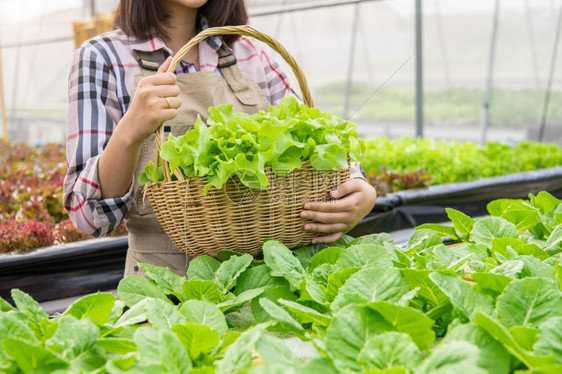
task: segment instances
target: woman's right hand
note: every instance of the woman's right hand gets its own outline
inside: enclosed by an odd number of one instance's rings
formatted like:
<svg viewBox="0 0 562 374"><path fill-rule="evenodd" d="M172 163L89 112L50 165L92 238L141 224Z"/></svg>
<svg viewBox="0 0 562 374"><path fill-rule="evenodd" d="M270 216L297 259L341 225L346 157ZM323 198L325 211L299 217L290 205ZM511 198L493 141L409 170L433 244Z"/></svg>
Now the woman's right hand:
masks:
<svg viewBox="0 0 562 374"><path fill-rule="evenodd" d="M178 96L180 92L177 82L177 78L175 74L166 72L173 58L169 56L160 67L155 75L142 78L139 82L130 105L122 120L126 125L131 127L127 129L128 135L133 142L139 144L155 132L159 125L166 121L173 119L177 116L177 109L181 104L181 100Z"/></svg>

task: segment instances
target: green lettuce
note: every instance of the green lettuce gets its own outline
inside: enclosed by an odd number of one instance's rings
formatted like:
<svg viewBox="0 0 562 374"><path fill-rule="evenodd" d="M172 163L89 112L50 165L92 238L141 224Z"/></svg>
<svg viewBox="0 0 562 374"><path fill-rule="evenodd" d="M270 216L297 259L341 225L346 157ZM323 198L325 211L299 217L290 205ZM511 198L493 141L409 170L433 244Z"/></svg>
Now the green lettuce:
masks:
<svg viewBox="0 0 562 374"><path fill-rule="evenodd" d="M286 175L292 171L302 167L303 161L309 160L313 168L320 170L332 170L348 168L348 160L357 160L362 150L362 146L358 138L355 124L314 108L298 103L294 97L288 96L278 105L251 115L234 111L230 103L209 108L210 115L206 123L198 117L192 129L179 136L169 135L168 140L161 146L160 157L169 162L171 175L178 168L185 178L205 177L208 181L204 192L207 193L210 187L221 188L230 177L237 177L245 186L256 189L265 189L269 183L265 168L270 168L277 175ZM162 167L150 163L138 179L141 184L163 181Z"/></svg>
<svg viewBox="0 0 562 374"><path fill-rule="evenodd" d="M19 290L12 291L13 306L0 298L0 373L250 373L300 374L305 373L562 373L562 317L561 202L544 191L525 200L497 200L489 205L490 217L473 219L456 210L448 210L452 226L422 225L405 246L397 246L389 235L377 234L354 239L346 236L331 244L311 245L292 251L278 241L268 240L263 245L263 260L233 251L220 251L216 258L202 255L191 260L185 277L168 269L140 263L148 278L129 276L120 282L116 295L100 292L79 298L62 314L50 317L31 296ZM232 111L215 112L229 124Z"/></svg>

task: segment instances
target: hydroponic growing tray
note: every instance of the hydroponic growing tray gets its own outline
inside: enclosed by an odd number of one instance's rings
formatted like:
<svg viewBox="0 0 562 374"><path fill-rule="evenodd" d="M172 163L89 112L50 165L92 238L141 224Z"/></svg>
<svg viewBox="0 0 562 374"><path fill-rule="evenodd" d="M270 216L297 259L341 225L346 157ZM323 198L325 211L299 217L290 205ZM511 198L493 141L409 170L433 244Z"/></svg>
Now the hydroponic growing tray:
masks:
<svg viewBox="0 0 562 374"><path fill-rule="evenodd" d="M128 244L126 237L95 239L24 252L0 255L0 297L10 300L10 289L19 288L28 293L40 302L85 294L91 292L114 289L122 278ZM407 228L412 228L424 223L442 222L447 220L445 208L449 207L459 210L472 217L487 215L486 206L490 201L500 198L527 198L529 193L547 191L557 197L562 197L562 167L520 173L468 182L446 184L433 186L428 188L402 191L378 198L373 211L366 217L349 234L356 237L379 232L391 232Z"/></svg>
<svg viewBox="0 0 562 374"><path fill-rule="evenodd" d="M379 197L372 212L366 217L349 233L353 236L359 236L381 232L389 232L417 226L424 223L442 222L447 220L445 208L449 207L459 210L472 217L487 215L486 205L491 201L499 198L520 199L528 198L529 193L535 194L541 191L547 191L557 197L562 197L562 167L518 173L466 182L437 185L421 189L406 190Z"/></svg>

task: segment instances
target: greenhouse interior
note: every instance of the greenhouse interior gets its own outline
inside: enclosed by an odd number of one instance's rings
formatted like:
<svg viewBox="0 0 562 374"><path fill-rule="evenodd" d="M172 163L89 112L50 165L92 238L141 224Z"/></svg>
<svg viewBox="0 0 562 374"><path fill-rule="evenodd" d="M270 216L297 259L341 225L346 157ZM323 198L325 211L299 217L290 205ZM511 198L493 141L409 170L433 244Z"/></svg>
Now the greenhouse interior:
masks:
<svg viewBox="0 0 562 374"><path fill-rule="evenodd" d="M562 373L562 51L562 0L0 0L0 373L96 373L289 374Z"/></svg>

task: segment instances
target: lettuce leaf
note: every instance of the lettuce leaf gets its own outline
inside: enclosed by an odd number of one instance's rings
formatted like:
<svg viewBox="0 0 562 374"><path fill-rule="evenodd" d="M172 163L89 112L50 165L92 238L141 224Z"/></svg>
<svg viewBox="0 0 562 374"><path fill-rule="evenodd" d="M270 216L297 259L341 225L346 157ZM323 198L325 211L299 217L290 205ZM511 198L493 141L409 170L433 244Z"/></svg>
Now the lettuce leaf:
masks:
<svg viewBox="0 0 562 374"><path fill-rule="evenodd" d="M209 108L210 116L206 123L198 117L193 128L183 135L177 136L170 134L168 139L162 146L160 153L161 158L169 162L171 175L178 167L186 178L207 177L208 183L204 190L205 195L211 187L221 189L228 179L236 175L242 184L252 189L265 189L268 185L268 178L265 171L269 166L275 175L286 175L295 169L301 168L303 161L309 160L316 170L332 170L348 168L348 159L356 160L362 152L361 143L358 139L355 124L314 108L298 103L294 97L288 95L278 106L271 106L267 112L263 111L251 115L234 111L231 104L225 104ZM138 179L141 184L163 181L162 167L150 163Z"/></svg>

